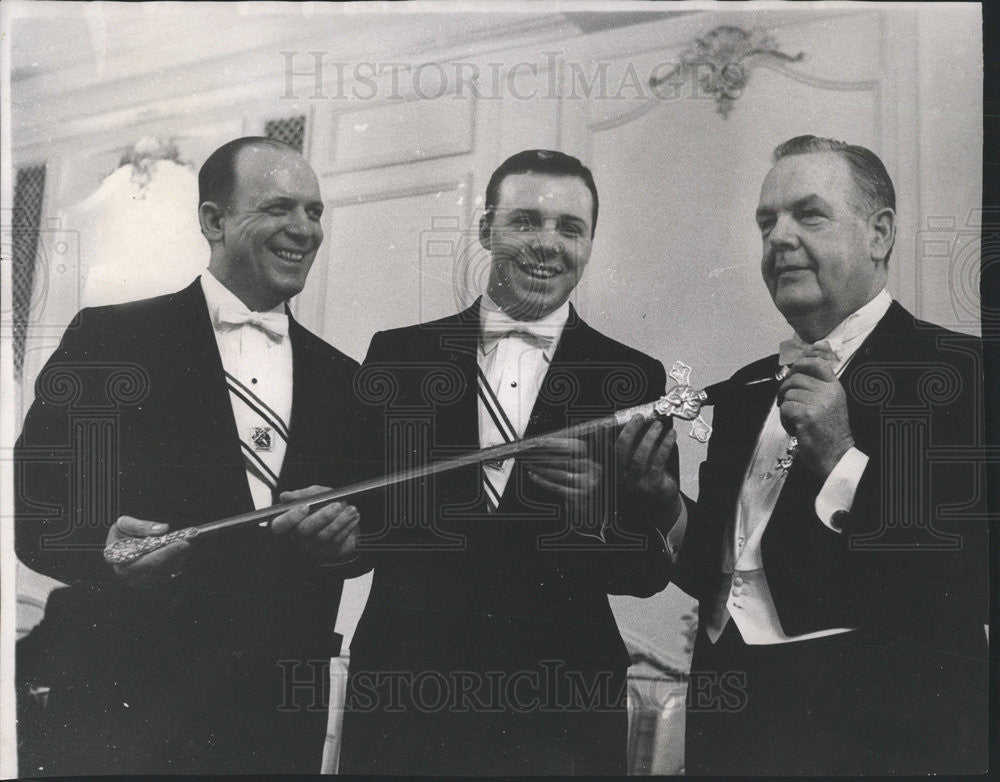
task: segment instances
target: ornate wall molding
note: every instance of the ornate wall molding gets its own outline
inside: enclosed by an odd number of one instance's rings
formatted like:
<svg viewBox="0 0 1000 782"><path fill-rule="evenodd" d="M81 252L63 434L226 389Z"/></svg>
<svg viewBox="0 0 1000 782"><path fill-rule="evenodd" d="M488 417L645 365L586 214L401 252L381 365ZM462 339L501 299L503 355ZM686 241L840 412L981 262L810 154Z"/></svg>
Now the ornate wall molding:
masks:
<svg viewBox="0 0 1000 782"><path fill-rule="evenodd" d="M665 94L665 86L686 87L699 90L699 96L715 101L717 112L727 118L735 106L735 101L744 95L753 69L769 69L794 81L823 90L843 92L874 92L878 101L880 84L877 80L849 81L823 78L803 73L790 66L807 58L803 51L791 56L778 50L773 37L762 30L747 31L732 25L721 25L686 46L678 57L678 63L667 75L650 77L649 85L654 93L642 103L622 113L588 123L588 130L596 132L618 128L644 116L658 106L671 102L677 97Z"/></svg>
<svg viewBox="0 0 1000 782"><path fill-rule="evenodd" d="M690 80L693 74L703 95L715 97L718 112L725 118L732 111L734 103L743 93L748 84L753 67L762 59L783 63L799 62L805 58L804 51L792 56L780 51L773 36L760 29L747 30L734 25L721 25L691 42L681 53L678 64L670 73L661 77L651 77L650 86L654 90L681 77Z"/></svg>

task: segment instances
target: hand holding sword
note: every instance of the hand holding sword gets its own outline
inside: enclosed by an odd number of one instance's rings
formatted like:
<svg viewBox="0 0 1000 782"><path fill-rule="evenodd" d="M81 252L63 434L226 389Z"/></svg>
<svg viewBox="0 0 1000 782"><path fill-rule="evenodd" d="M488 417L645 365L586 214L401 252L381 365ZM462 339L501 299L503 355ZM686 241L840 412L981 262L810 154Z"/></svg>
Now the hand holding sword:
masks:
<svg viewBox="0 0 1000 782"><path fill-rule="evenodd" d="M357 522L355 508L338 501L354 495L407 481L428 477L475 464L517 457L531 452L551 451L555 440L578 440L598 431L634 423L629 436L633 436L645 420L672 417L692 421L691 437L705 443L712 431L699 415L702 406L709 402L707 393L688 386L690 367L676 361L669 375L677 384L658 400L616 412L605 417L578 424L559 431L485 449L335 489L319 487L283 493L279 504L217 521L167 532L165 526L146 521L138 527L119 518L109 534L104 556L120 575L151 570L158 573L166 570L166 563L180 564L180 558L194 538L211 536L242 527L269 522L277 534L295 533L319 544L327 556L348 557L356 542ZM669 450L674 446L672 435L667 445L666 438L653 438L655 447L643 464L646 468L657 465L663 448ZM155 567L131 571L156 553ZM633 488L648 493L649 480L635 479ZM642 459L648 450L633 450L633 462L637 453Z"/></svg>
<svg viewBox="0 0 1000 782"><path fill-rule="evenodd" d="M153 583L178 576L182 571L191 546L189 530L198 530L195 526L170 533L166 524L123 516L118 519L109 532L105 550L105 557L119 577L127 584ZM327 502L316 512L310 513L312 506L302 501L314 496L330 492L328 487L312 486L304 489L282 492L280 501L289 508L272 519L270 530L278 536L292 535L296 538L302 551L320 561L333 562L350 559L354 553L361 516L355 507L342 501ZM128 552L130 556L122 557L121 552Z"/></svg>
<svg viewBox="0 0 1000 782"><path fill-rule="evenodd" d="M793 362L781 376L777 399L779 406L782 425L793 438L794 446L789 447L789 458L799 458L805 467L824 482L844 454L854 446L847 406L846 393L835 372L837 357L825 340L814 345L807 345L800 358Z"/></svg>
<svg viewBox="0 0 1000 782"><path fill-rule="evenodd" d="M179 573L192 545L185 539L171 536L177 533L167 534L169 528L167 524L122 515L109 530L105 552L131 548L142 548L144 541L157 542L149 546L148 553L135 559L121 561L109 560L116 575L126 584L135 585L165 580Z"/></svg>
<svg viewBox="0 0 1000 782"><path fill-rule="evenodd" d="M676 430L666 424L662 417L649 418L641 415L634 415L619 434L615 444L616 461L626 487L632 491L645 497L665 510L664 520L668 529L680 515L681 504L678 479L668 468L671 456L676 447ZM680 362L675 362L669 376L679 384L668 391L667 397L678 410L673 417L692 420L691 437L703 443L707 442L712 430L700 417L700 407L710 402L707 390L689 394L690 368Z"/></svg>

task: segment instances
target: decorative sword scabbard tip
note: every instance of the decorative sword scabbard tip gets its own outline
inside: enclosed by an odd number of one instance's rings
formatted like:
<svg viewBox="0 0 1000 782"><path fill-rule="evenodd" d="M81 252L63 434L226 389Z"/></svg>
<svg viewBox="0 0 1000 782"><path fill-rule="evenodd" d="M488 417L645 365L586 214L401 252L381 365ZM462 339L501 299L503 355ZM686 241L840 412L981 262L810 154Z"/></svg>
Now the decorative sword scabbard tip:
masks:
<svg viewBox="0 0 1000 782"><path fill-rule="evenodd" d="M171 532L161 536L154 536L143 538L130 538L119 541L105 548L104 553L105 560L112 564L128 564L149 553L181 540L188 540L196 536L199 532L198 528L192 527Z"/></svg>

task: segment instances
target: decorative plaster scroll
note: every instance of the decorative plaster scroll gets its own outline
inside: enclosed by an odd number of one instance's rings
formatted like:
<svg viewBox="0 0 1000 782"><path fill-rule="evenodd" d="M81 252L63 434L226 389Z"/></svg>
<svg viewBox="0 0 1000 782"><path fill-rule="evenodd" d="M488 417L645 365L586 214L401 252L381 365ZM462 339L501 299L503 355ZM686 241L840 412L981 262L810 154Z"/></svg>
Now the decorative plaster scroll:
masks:
<svg viewBox="0 0 1000 782"><path fill-rule="evenodd" d="M684 76L690 77L690 71L694 69L698 86L703 95L715 97L718 112L725 118L732 110L734 102L742 95L749 81L752 66L760 58L766 58L781 62L800 62L806 55L802 52L792 56L777 50L774 38L762 30L756 29L748 31L734 25L724 25L715 28L704 36L696 39L682 51L677 66L665 76L650 79L650 87L655 90L663 84Z"/></svg>
<svg viewBox="0 0 1000 782"><path fill-rule="evenodd" d="M654 93L642 103L622 113L588 123L588 129L595 132L621 127L647 114L657 106L671 99L663 93L664 84L689 85L691 89L697 89L701 97L715 100L718 112L725 118L732 110L736 100L744 94L752 69L765 68L779 73L795 81L824 90L838 91L879 92L878 80L845 81L826 79L798 72L788 65L805 60L805 54L788 55L776 49L773 38L762 31L746 31L738 27L726 25L716 28L688 45L679 56L678 64L667 75L650 77L649 84Z"/></svg>

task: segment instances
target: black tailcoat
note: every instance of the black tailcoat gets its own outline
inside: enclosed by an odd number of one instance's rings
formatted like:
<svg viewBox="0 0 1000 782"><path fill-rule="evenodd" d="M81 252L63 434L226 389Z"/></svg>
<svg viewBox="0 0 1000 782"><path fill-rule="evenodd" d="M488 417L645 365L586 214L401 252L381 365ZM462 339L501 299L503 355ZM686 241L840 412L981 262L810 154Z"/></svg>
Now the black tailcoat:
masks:
<svg viewBox="0 0 1000 782"><path fill-rule="evenodd" d="M178 293L131 303L81 311L37 380L36 395L16 448L17 554L27 566L71 585L53 593L44 621L19 650L19 674L50 686L46 773L172 773L318 771L326 727L324 664L340 650L333 630L343 578L300 552L295 542L260 527L196 542L181 574L164 582L130 588L119 581L101 555L109 527L120 514L164 522L175 530L254 509L216 340L199 281ZM353 480L360 468L353 451L362 438L352 384L358 364L290 320L294 370L290 436L277 491L318 484L335 485Z"/></svg>
<svg viewBox="0 0 1000 782"><path fill-rule="evenodd" d="M761 541L764 568L783 631L792 636L833 627L856 627L858 631L824 641L806 641L785 646L711 645L702 631L697 640L691 675L707 687L707 678L732 670L746 678L744 710L727 709L711 698L689 701L687 773L821 774L971 772L984 763L986 700L987 555L983 439L982 361L979 341L915 319L894 302L841 374L855 446L870 458L840 535L823 525L813 507L823 483L799 462L793 464ZM705 618L723 582L721 568L724 540L731 531L741 485L759 433L775 398L778 382L754 382L773 377L778 368L776 355L742 368L720 389L707 460L701 466L699 501L691 513L675 581L699 600ZM741 745L750 722L763 727L748 745Z"/></svg>

